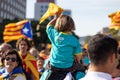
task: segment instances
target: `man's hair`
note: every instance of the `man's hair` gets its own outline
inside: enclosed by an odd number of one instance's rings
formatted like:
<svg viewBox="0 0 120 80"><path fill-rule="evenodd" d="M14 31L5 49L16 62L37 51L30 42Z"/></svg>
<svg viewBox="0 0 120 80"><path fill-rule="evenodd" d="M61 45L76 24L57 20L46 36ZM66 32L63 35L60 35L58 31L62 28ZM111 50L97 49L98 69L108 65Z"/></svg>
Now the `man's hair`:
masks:
<svg viewBox="0 0 120 80"><path fill-rule="evenodd" d="M12 46L10 44L6 43L2 43L0 46L0 50L1 54L0 55L2 55L7 52L7 51L12 49Z"/></svg>
<svg viewBox="0 0 120 80"><path fill-rule="evenodd" d="M109 57L110 56L113 54L117 54L118 42L114 39L104 34L97 34L93 36L88 43L88 54L91 61L91 63L93 63L95 65L104 64L107 60Z"/></svg>
<svg viewBox="0 0 120 80"><path fill-rule="evenodd" d="M1 47L2 46L3 47L7 47L7 49L11 50L12 48L12 46L10 44L6 43L2 43L0 46Z"/></svg>

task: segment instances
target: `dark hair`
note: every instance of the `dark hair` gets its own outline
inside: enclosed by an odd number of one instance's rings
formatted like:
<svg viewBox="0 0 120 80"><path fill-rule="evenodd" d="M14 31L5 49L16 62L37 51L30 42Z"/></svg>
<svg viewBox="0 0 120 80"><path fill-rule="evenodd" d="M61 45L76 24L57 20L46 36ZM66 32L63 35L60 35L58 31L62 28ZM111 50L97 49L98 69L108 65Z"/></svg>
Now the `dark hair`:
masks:
<svg viewBox="0 0 120 80"><path fill-rule="evenodd" d="M39 56L35 59L38 60L43 60L44 62L44 58L43 58Z"/></svg>
<svg viewBox="0 0 120 80"><path fill-rule="evenodd" d="M9 50L13 48L12 47L10 44L6 43L2 43L0 46L4 46L8 48Z"/></svg>
<svg viewBox="0 0 120 80"><path fill-rule="evenodd" d="M69 16L65 15L61 15L57 20L55 27L55 29L61 32L66 32L70 31L75 30L75 25L73 19Z"/></svg>
<svg viewBox="0 0 120 80"><path fill-rule="evenodd" d="M4 61L5 59L8 55L12 55L15 54L17 59L18 65L18 67L22 67L22 61L18 53L15 49L13 49L8 51L4 54L3 55L1 59L2 64L4 65Z"/></svg>
<svg viewBox="0 0 120 80"><path fill-rule="evenodd" d="M88 54L91 61L91 63L93 63L95 65L104 64L107 60L109 57L110 56L115 53L117 55L118 42L114 39L104 34L97 34L93 36L88 43Z"/></svg>
<svg viewBox="0 0 120 80"><path fill-rule="evenodd" d="M27 38L22 38L18 40L16 44L16 47L19 51L19 45L21 41L25 41L27 43L28 47L28 51L29 51L31 47L30 43Z"/></svg>

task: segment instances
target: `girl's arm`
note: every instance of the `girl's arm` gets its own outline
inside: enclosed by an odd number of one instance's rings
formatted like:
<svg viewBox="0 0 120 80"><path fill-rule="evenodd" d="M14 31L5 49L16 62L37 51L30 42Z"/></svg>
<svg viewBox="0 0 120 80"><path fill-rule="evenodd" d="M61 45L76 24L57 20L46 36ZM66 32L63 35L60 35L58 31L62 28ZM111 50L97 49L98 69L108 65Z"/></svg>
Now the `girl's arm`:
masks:
<svg viewBox="0 0 120 80"><path fill-rule="evenodd" d="M78 54L74 56L76 57L75 58L78 62L79 64L81 59L82 61L82 54Z"/></svg>
<svg viewBox="0 0 120 80"><path fill-rule="evenodd" d="M55 25L57 18L55 17L46 25L51 25L55 26Z"/></svg>
<svg viewBox="0 0 120 80"><path fill-rule="evenodd" d="M59 17L61 14L62 13L56 13L56 15L54 17L47 25L51 25L55 26L56 21Z"/></svg>

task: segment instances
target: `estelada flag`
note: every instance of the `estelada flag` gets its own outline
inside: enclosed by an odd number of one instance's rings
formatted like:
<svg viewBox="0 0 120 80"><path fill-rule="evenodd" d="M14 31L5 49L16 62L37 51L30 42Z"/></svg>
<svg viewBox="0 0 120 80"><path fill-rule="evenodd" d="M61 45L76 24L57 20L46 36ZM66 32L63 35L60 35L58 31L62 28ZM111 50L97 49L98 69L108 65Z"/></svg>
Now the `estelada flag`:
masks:
<svg viewBox="0 0 120 80"><path fill-rule="evenodd" d="M114 12L108 15L109 18L111 18L111 26L110 24L109 29L113 29L118 30L120 29L120 11L116 11L118 12Z"/></svg>
<svg viewBox="0 0 120 80"><path fill-rule="evenodd" d="M47 10L40 20L40 24L41 23L46 19L51 16L53 16L57 13L62 13L63 11L63 9L57 5L53 3L49 3L48 9Z"/></svg>
<svg viewBox="0 0 120 80"><path fill-rule="evenodd" d="M30 53L27 53L26 57L24 58L20 55L21 58L23 62L23 64L26 70L27 73L29 69L30 69L36 78L36 80L39 80L39 75L37 67L36 60ZM20 54L20 53L19 52L19 54Z"/></svg>
<svg viewBox="0 0 120 80"><path fill-rule="evenodd" d="M6 25L4 31L3 36L4 42L9 42L13 40L17 40L21 38L26 37L32 39L32 30L30 24L28 20L22 20L22 21L15 23L10 23Z"/></svg>

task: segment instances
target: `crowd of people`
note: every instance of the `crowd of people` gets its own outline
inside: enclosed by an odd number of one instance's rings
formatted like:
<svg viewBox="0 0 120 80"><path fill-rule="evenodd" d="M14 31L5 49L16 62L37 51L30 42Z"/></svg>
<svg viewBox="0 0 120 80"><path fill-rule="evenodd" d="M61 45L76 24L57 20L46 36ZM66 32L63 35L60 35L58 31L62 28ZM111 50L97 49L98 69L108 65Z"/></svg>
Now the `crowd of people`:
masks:
<svg viewBox="0 0 120 80"><path fill-rule="evenodd" d="M75 26L74 21L70 16L59 14L61 13L56 13L56 14L52 20L48 23L46 30L46 32L48 36L51 43L51 46L40 51L37 50L33 44L32 46L27 38L20 38L16 43L16 49L12 48L12 45L11 45L7 43L2 43L0 46L0 80L120 80L119 75L120 77L120 49L117 40L105 34L99 34L93 35L91 39L88 41L88 45L87 48L85 48L81 46L79 40L71 33L75 30Z"/></svg>
<svg viewBox="0 0 120 80"><path fill-rule="evenodd" d="M7 43L2 43L0 46L0 80L40 80L40 78L42 74L45 70L44 64L45 60L45 59L49 58L49 53L48 51L50 50L44 50L38 51L35 47L31 45L29 40L26 38L23 38L19 39L16 43L16 48L12 48L12 45L11 45Z"/></svg>

